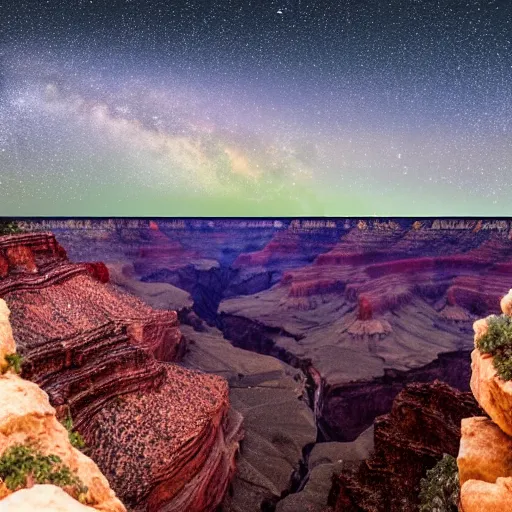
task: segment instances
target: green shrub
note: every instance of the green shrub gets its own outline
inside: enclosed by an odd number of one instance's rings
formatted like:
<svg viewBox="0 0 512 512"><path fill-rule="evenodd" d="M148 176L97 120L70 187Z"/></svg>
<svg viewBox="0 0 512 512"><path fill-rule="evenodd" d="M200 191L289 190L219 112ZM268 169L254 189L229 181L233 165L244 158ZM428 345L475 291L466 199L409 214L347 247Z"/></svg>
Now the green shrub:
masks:
<svg viewBox="0 0 512 512"><path fill-rule="evenodd" d="M421 480L420 503L419 512L458 512L459 493L460 491L457 462L455 458L446 453L441 460L432 469L427 471L426 478Z"/></svg>
<svg viewBox="0 0 512 512"><path fill-rule="evenodd" d="M21 368L23 360L22 356L21 355L16 353L12 353L5 356L5 359L8 364L7 370L12 369L15 373L20 374L21 372Z"/></svg>
<svg viewBox="0 0 512 512"><path fill-rule="evenodd" d="M64 420L63 424L66 429L68 433L69 440L72 446L80 450L84 449L86 445L84 440L82 436L78 432L73 430L73 421L70 413Z"/></svg>
<svg viewBox="0 0 512 512"><path fill-rule="evenodd" d="M22 232L22 231L17 222L11 219L5 218L1 219L0 220L0 235L5 235L14 234Z"/></svg>
<svg viewBox="0 0 512 512"><path fill-rule="evenodd" d="M483 353L492 354L494 366L499 376L505 381L512 380L512 317L505 315L493 315L487 318L488 329L487 333L477 340L476 347Z"/></svg>
<svg viewBox="0 0 512 512"><path fill-rule="evenodd" d="M77 475L72 472L67 466L63 465L62 460L57 455L44 455L31 446L18 444L13 446L6 450L0 458L0 477L7 487L12 491L27 487L28 484L52 484L71 491L70 493L80 501L84 503L87 490Z"/></svg>

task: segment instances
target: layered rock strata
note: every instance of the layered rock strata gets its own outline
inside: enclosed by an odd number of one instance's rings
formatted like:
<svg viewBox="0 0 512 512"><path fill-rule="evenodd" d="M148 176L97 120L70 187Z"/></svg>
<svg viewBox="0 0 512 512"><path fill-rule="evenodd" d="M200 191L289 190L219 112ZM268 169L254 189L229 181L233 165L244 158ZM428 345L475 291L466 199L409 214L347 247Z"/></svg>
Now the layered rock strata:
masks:
<svg viewBox="0 0 512 512"><path fill-rule="evenodd" d="M472 323L481 312L496 312L499 304L498 285L511 278L505 272L512 258L512 243L502 232L486 230L473 223L436 222L426 227L391 222L380 229L370 222L361 222L342 234L338 243L330 250L317 256L312 264L284 272L281 281L271 288L248 296L223 300L219 307L218 324L228 338L240 347L275 356L308 372L315 390L317 420L325 438L350 441L370 425L375 417L389 411L393 399L406 382L440 379L461 390L469 390L471 339L468 335ZM253 255L254 262L264 258L260 252ZM251 264L251 258L246 256L239 261Z"/></svg>
<svg viewBox="0 0 512 512"><path fill-rule="evenodd" d="M48 394L53 405L62 416L70 411L76 427L85 439L92 456L130 511L177 511L204 512L212 510L222 501L235 467L235 458L241 436L241 417L230 412L227 382L220 377L205 375L170 364L180 359L185 348L175 311L154 311L140 301L105 282L105 268L95 265L69 263L52 235L38 234L0 238L0 247L19 244L39 248L32 251L36 272L13 263L8 274L0 282L0 295L10 304L13 331L24 359L23 376L40 385Z"/></svg>
<svg viewBox="0 0 512 512"><path fill-rule="evenodd" d="M483 414L470 393L462 393L439 381L427 384L410 384L395 399L390 414L377 418L374 427L374 453L356 469L342 472L335 478L331 502L337 512L406 512L416 510L419 504L420 481L425 475L425 470L432 468L446 453L456 457L459 447L461 418Z"/></svg>
<svg viewBox="0 0 512 512"><path fill-rule="evenodd" d="M291 489L295 477L299 472L304 451L316 441L317 433L313 414L305 399L305 381L302 373L271 357L252 353L232 346L217 329L206 326L197 331L188 326L182 326L183 332L189 342L188 350L182 362L190 368L194 368L224 376L230 384L230 399L233 409L243 415L245 433L237 463L237 469L230 491L222 505L222 512L259 512L263 510L272 510L276 502Z"/></svg>
<svg viewBox="0 0 512 512"><path fill-rule="evenodd" d="M21 378L9 369L5 369L5 355L13 355L16 348L9 321L9 311L4 300L0 299L0 360L4 370L0 376L0 455L10 448L20 444L33 447L44 455L54 455L60 458L62 463L88 488L83 500L88 506L83 505L76 500L77 496L72 496L54 485L34 485L27 481L31 488L12 491L0 480L0 512L20 512L36 509L56 512L65 510L74 511L100 510L106 512L124 512L126 509L116 497L105 478L92 460L71 445L66 428L57 420L56 411L50 404L47 394L35 384Z"/></svg>
<svg viewBox="0 0 512 512"><path fill-rule="evenodd" d="M331 295L313 311L304 312L299 316L285 304L275 307L286 291L275 287L271 292L259 294L255 297L235 299L222 303L219 323L225 336L239 347L277 357L288 364L303 370L309 378L312 405L323 437L328 440L351 441L372 424L376 417L389 411L393 400L405 384L412 382L426 382L438 379L462 390L469 389L470 368L469 351L461 338L460 328L442 321L431 307L417 299L381 319L379 326L393 325L393 332L386 336L373 337L359 331L356 338L349 330L357 322L357 312L339 296Z"/></svg>

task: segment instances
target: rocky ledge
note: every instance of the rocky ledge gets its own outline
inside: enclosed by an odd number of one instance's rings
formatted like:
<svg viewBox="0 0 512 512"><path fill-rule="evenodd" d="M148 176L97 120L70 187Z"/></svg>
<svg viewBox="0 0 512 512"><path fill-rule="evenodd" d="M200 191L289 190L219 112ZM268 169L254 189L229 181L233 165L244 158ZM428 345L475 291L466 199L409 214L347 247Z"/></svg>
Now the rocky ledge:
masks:
<svg viewBox="0 0 512 512"><path fill-rule="evenodd" d="M129 510L202 512L213 510L222 501L235 467L234 461L241 435L241 417L230 412L227 382L220 377L206 375L169 364L179 360L184 350L184 343L175 311L154 311L135 298L106 283L108 272L103 265L71 264L53 236L48 234L0 237L0 251L9 252L8 268L0 282L0 294L10 306L13 333L24 360L22 376L40 385L47 392L60 417L70 412L77 428L86 440L91 455Z"/></svg>

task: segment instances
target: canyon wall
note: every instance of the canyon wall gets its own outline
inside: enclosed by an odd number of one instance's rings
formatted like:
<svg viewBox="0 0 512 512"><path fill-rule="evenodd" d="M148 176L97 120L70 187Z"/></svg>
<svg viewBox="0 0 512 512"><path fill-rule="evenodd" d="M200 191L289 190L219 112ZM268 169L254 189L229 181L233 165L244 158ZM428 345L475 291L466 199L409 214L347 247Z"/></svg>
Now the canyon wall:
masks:
<svg viewBox="0 0 512 512"><path fill-rule="evenodd" d="M0 456L20 445L34 449L46 456L56 456L84 485L86 489L77 489L69 485L62 488L52 484L40 484L33 482L27 477L25 484L18 483L19 488L10 488L5 481L0 480L0 512L27 512L36 508L55 511L74 511L101 510L105 512L125 512L125 508L117 498L97 466L91 459L72 446L66 428L57 420L56 411L50 404L48 395L35 384L19 377L13 368L8 364L9 358L16 354L16 347L9 319L10 312L4 300L0 299L0 365L2 369L0 376ZM17 472L28 471L27 461L24 466L17 466Z"/></svg>
<svg viewBox="0 0 512 512"><path fill-rule="evenodd" d="M43 387L60 417L70 412L77 428L86 440L91 455L110 482L113 488L130 510L203 512L213 510L222 501L235 468L235 459L242 430L240 416L230 412L227 382L222 378L185 369L173 364L182 357L185 347L175 311L154 311L134 297L122 292L107 282L109 273L100 265L70 263L52 234L38 233L0 237L0 253L7 262L7 271L0 280L0 295L10 306L13 332L24 360L22 376Z"/></svg>
<svg viewBox="0 0 512 512"><path fill-rule="evenodd" d="M342 472L335 478L330 501L336 512L406 512L417 510L419 505L420 481L425 475L426 470L430 469L446 454L457 456L461 432L461 419L470 416L478 416L483 413L470 393L463 393L439 381L433 383L417 384L410 384L404 388L394 400L390 413L376 419L374 430L374 450L370 458L365 461L355 470Z"/></svg>

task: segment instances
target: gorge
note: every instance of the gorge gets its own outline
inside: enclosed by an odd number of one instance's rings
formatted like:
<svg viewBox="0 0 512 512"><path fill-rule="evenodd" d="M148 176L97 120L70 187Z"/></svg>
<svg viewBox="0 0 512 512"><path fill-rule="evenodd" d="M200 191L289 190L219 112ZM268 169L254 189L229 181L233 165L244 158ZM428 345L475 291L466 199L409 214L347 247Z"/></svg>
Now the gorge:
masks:
<svg viewBox="0 0 512 512"><path fill-rule="evenodd" d="M301 221L183 220L49 220L20 223L28 233L1 238L0 294L10 306L12 326L24 359L23 376L40 384L60 414L70 411L95 460L120 498L132 510L214 510L218 504L223 512L329 510L330 476L348 467L356 471L362 459L376 460L388 427L378 417L400 409L400 402L423 408L432 396L463 396L430 383L437 379L463 392L469 391L472 322L479 316L498 311L503 290L511 286L512 246L509 221L397 220L346 219ZM373 464L379 480L379 468L396 462L392 455ZM412 489L425 462L421 456ZM354 476L335 481L338 490ZM364 489L364 484L345 484L346 489ZM364 491L352 490L346 496L364 496ZM420 415L405 438L423 421ZM451 434L450 451L454 450L456 434ZM433 426L439 432L448 419ZM235 466L234 459L240 442L241 450ZM436 463L437 451L426 465ZM431 438L417 441L427 447ZM474 406L465 404L464 415Z"/></svg>

